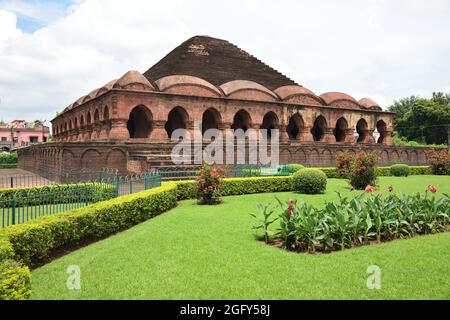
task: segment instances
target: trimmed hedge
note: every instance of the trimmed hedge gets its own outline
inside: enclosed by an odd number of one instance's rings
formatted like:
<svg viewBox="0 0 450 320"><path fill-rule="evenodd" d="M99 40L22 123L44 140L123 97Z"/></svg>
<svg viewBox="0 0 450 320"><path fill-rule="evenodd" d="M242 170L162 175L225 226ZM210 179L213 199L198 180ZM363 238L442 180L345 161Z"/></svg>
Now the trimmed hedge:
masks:
<svg viewBox="0 0 450 320"><path fill-rule="evenodd" d="M135 194L121 197L95 204L91 206L35 220L24 224L7 227L0 234L7 237L12 246L14 254L13 258L31 267L38 262L47 258L52 251L63 246L75 244L81 240L95 240L122 231L171 209L176 205L177 196L175 183L168 183L161 187Z"/></svg>
<svg viewBox="0 0 450 320"><path fill-rule="evenodd" d="M290 173L293 174L301 170L305 169L305 167L303 165L299 164L288 164L287 166L288 168Z"/></svg>
<svg viewBox="0 0 450 320"><path fill-rule="evenodd" d="M287 192L292 190L292 176L284 176L282 177L261 177L239 178L231 178L222 180L221 191L222 196L229 196L249 194L279 192ZM195 198L197 198L197 186L196 181L181 181L176 183L177 187L177 194L178 200L185 200Z"/></svg>
<svg viewBox="0 0 450 320"><path fill-rule="evenodd" d="M428 166L410 166L410 175L432 175L432 168ZM336 168L316 168L322 171L326 174L328 178L332 178L339 179L338 169ZM392 176L391 171L391 167L378 167L377 166L376 171L377 176Z"/></svg>
<svg viewBox="0 0 450 320"><path fill-rule="evenodd" d="M0 169L15 169L19 166L16 164L0 164Z"/></svg>
<svg viewBox="0 0 450 320"><path fill-rule="evenodd" d="M16 261L7 259L7 260L0 261L0 300L26 300L30 299L31 295L31 273L28 267L24 266Z"/></svg>
<svg viewBox="0 0 450 320"><path fill-rule="evenodd" d="M303 169L294 174L292 181L292 189L297 192L304 194L318 194L322 193L326 190L327 182L327 178L326 174L322 171L318 169Z"/></svg>
<svg viewBox="0 0 450 320"><path fill-rule="evenodd" d="M393 166L392 165L390 172L391 170L391 175L398 177L408 177L410 174L410 169L408 165L402 164L398 164Z"/></svg>
<svg viewBox="0 0 450 320"><path fill-rule="evenodd" d="M14 194L16 197L16 206L29 206L38 205L44 203L58 204L67 202L67 199L77 200L78 199L93 202L97 202L107 200L116 197L116 189L114 185L103 183L94 182L94 183L59 185L44 186L28 188L14 188L0 189L0 206L6 207L10 207L12 203Z"/></svg>
<svg viewBox="0 0 450 320"><path fill-rule="evenodd" d="M17 165L18 160L18 156L16 152L12 152L14 153L0 153L0 164L13 164Z"/></svg>

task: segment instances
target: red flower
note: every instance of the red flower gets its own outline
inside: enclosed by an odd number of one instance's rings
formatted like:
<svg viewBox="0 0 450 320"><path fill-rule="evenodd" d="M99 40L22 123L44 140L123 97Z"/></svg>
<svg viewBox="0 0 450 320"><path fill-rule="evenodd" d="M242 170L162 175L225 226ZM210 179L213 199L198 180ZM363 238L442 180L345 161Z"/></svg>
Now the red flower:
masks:
<svg viewBox="0 0 450 320"><path fill-rule="evenodd" d="M370 185L368 185L365 190L366 193L373 193L375 191L375 187L374 187Z"/></svg>
<svg viewBox="0 0 450 320"><path fill-rule="evenodd" d="M387 191L390 193L392 193L394 190L393 186L391 186L393 185L389 186Z"/></svg>
<svg viewBox="0 0 450 320"><path fill-rule="evenodd" d="M437 188L433 185L429 185L428 188L428 190L432 193L436 193L437 192Z"/></svg>

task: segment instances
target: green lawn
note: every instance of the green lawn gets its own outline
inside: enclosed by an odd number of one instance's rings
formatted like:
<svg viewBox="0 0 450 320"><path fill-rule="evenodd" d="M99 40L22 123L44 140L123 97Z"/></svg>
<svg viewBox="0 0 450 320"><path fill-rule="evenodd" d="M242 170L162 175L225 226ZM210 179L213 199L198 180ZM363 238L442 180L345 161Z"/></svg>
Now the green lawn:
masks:
<svg viewBox="0 0 450 320"><path fill-rule="evenodd" d="M195 201L184 201L175 209L125 232L72 253L32 272L33 299L434 299L450 299L450 233L422 237L349 250L328 255L313 255L289 253L255 241L251 228L254 222L248 213L254 212L258 202L273 202L276 195L284 200L294 197L316 205L321 205L325 199L335 199L334 191L349 192L345 181L330 180L326 195L306 196L289 193L252 195L225 198L225 203L217 207L197 206ZM434 184L440 192L450 192L450 177L416 176L407 178L380 178L380 190L385 190L391 183L397 191L403 190L410 193L425 190L429 184ZM377 291L366 289L367 269L371 265L378 265L382 271L382 289ZM78 265L81 270L81 291L70 291L66 288L67 268L71 265Z"/></svg>

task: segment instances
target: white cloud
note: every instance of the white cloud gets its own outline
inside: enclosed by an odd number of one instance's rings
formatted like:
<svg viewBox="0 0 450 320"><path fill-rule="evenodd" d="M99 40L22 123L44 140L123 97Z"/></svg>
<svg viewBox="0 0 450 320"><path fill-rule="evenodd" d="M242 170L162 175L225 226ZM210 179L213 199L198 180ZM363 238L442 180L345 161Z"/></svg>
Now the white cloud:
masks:
<svg viewBox="0 0 450 320"><path fill-rule="evenodd" d="M352 94L357 98L368 96L386 107L395 99L414 94L430 95L433 91L450 87L450 65L447 60L450 55L450 39L446 33L450 28L450 2L445 0L417 1L400 1L377 0L364 2L355 0L341 1L310 1L286 0L279 2L264 0L231 0L224 2L214 2L203 0L169 0L163 1L129 0L125 3L118 0L77 0L64 16L56 16L44 27L31 34L22 33L16 27L16 17L12 12L19 12L19 8L8 8L0 1L0 51L0 119L23 118L31 119L40 118L51 119L55 113L81 96L131 69L143 72L181 42L196 34L205 34L229 40L318 94L328 91L340 91ZM39 6L32 15L39 18L47 7Z"/></svg>

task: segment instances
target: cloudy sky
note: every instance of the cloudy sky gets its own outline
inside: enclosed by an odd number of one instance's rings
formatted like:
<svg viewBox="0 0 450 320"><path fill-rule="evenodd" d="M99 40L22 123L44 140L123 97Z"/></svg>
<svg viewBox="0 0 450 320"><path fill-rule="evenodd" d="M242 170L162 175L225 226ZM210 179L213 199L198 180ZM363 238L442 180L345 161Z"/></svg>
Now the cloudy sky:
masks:
<svg viewBox="0 0 450 320"><path fill-rule="evenodd" d="M51 120L57 112L85 94L130 70L145 71L181 42L194 35L208 35L229 40L318 94L329 91L342 91L359 98L369 96L386 108L393 100L414 94L429 96L434 91L450 91L450 0L417 1L413 0L300 0L232 0L222 1L200 0L58 0L0 0L0 120L22 119L31 120L36 119Z"/></svg>

